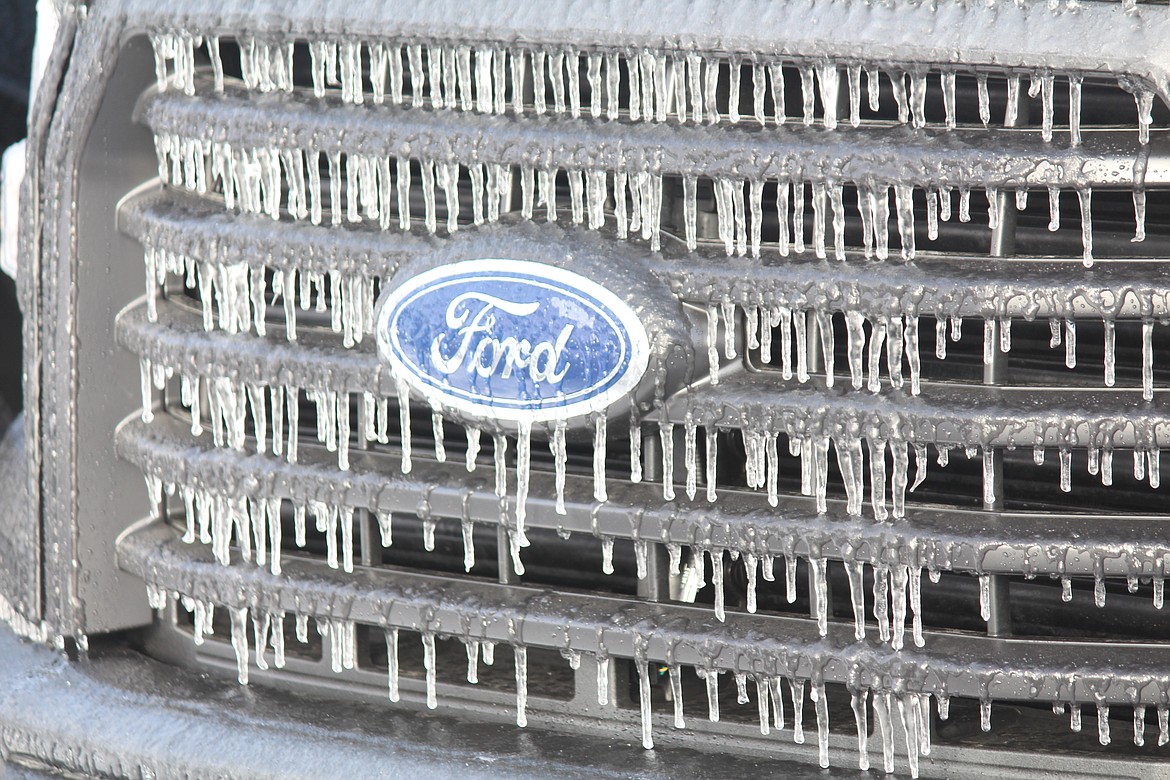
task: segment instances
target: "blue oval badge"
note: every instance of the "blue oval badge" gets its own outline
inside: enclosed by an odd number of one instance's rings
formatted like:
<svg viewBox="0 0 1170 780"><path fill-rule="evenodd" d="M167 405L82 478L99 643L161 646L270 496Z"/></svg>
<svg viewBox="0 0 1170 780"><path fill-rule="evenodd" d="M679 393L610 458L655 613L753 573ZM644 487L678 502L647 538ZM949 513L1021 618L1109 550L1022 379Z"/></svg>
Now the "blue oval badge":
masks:
<svg viewBox="0 0 1170 780"><path fill-rule="evenodd" d="M379 307L376 333L379 352L396 374L431 403L480 418L532 423L573 417L603 410L636 388L648 364L649 346L645 328L630 307L609 290L574 272L537 262L499 259L474 259L434 268L411 278L385 295Z"/></svg>

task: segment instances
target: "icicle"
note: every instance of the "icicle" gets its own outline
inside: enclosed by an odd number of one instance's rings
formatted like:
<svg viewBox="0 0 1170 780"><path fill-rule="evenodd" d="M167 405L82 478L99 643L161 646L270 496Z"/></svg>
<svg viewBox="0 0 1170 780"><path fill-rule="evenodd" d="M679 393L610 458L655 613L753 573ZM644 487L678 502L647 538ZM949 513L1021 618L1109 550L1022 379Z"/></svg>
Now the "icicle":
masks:
<svg viewBox="0 0 1170 780"><path fill-rule="evenodd" d="M978 105L980 119L985 127L989 124L990 118L990 105L988 89L988 78L986 74L980 73L977 77Z"/></svg>
<svg viewBox="0 0 1170 780"><path fill-rule="evenodd" d="M740 113L739 106L741 98L741 86L742 63L739 57L732 57L728 64L729 81L728 98L728 113L730 122L736 125L740 120Z"/></svg>
<svg viewBox="0 0 1170 780"><path fill-rule="evenodd" d="M861 87L861 67L852 65L847 67L850 113L850 123L853 128L859 127L860 123Z"/></svg>
<svg viewBox="0 0 1170 780"><path fill-rule="evenodd" d="M796 680L789 678L790 689L793 703L793 727L794 729L793 740L796 744L803 744L805 740L803 729L804 680Z"/></svg>
<svg viewBox="0 0 1170 780"><path fill-rule="evenodd" d="M516 723L518 727L527 727L527 721L526 709L528 694L528 676L527 647L517 644L513 646L514 652L515 679L516 685L516 704L517 708Z"/></svg>
<svg viewBox="0 0 1170 780"><path fill-rule="evenodd" d="M886 520L888 516L885 493L887 477L886 470L886 442L875 438L869 438L870 460L870 470L871 504L876 520L880 522Z"/></svg>
<svg viewBox="0 0 1170 780"><path fill-rule="evenodd" d="M607 502L606 483L606 464L607 419L604 414L599 414L595 417L593 471L594 493L595 500L599 502Z"/></svg>
<svg viewBox="0 0 1170 780"><path fill-rule="evenodd" d="M819 636L827 636L828 602L828 590L826 569L827 563L826 558L809 558L810 567L813 575L813 602L812 606L813 616L817 622Z"/></svg>
<svg viewBox="0 0 1170 780"><path fill-rule="evenodd" d="M894 98L898 109L898 122L904 124L909 121L909 103L905 81L907 74L903 72L888 71L887 75L890 80Z"/></svg>
<svg viewBox="0 0 1170 780"><path fill-rule="evenodd" d="M476 640L468 639L465 642L466 656L468 661L466 678L469 684L478 684L478 663L480 651L480 642Z"/></svg>
<svg viewBox="0 0 1170 780"><path fill-rule="evenodd" d="M983 469L983 499L984 503L989 505L994 504L996 500L995 489L995 468L994 449L990 447L984 447L982 455Z"/></svg>
<svg viewBox="0 0 1170 780"><path fill-rule="evenodd" d="M899 717L904 733L906 743L907 755L911 778L917 778L919 774L919 762L920 750L919 739L920 729L916 721L913 703L918 700L912 694L899 696L896 701ZM910 712L907 712L907 695L911 700Z"/></svg>
<svg viewBox="0 0 1170 780"><path fill-rule="evenodd" d="M388 683L388 697L391 702L396 702L400 700L399 683L398 628L386 628L385 633L385 639L387 647ZM303 616L298 615L298 632Z"/></svg>
<svg viewBox="0 0 1170 780"><path fill-rule="evenodd" d="M396 383L400 417L401 441L401 473L410 473L412 467L411 458L410 416L409 399L409 391L408 386L404 380L397 378Z"/></svg>
<svg viewBox="0 0 1170 780"><path fill-rule="evenodd" d="M1106 387L1113 387L1116 382L1116 348L1115 321L1110 318L1103 318L1104 332L1104 382ZM1144 346L1144 333L1143 335L1143 348Z"/></svg>
<svg viewBox="0 0 1170 780"><path fill-rule="evenodd" d="M1080 145L1081 141L1082 76L1078 74L1069 74L1069 111L1070 143L1074 146Z"/></svg>
<svg viewBox="0 0 1170 780"><path fill-rule="evenodd" d="M1093 263L1093 245L1091 199L1091 190L1088 186L1078 190L1078 196L1080 204L1082 229L1083 261L1085 267L1091 267Z"/></svg>
<svg viewBox="0 0 1170 780"><path fill-rule="evenodd" d="M554 457L556 494L555 512L562 515L566 514L564 499L564 493L566 466L567 457L565 440L566 424L564 420L558 420L555 425L553 435L549 445Z"/></svg>
<svg viewBox="0 0 1170 780"><path fill-rule="evenodd" d="M1098 729L1099 743L1104 746L1110 744L1109 705L1104 703L1097 704L1098 714Z"/></svg>
<svg viewBox="0 0 1170 780"><path fill-rule="evenodd" d="M1046 73L1041 76L1042 104L1042 138L1046 143L1052 140L1053 131L1054 97L1054 78L1052 74Z"/></svg>
<svg viewBox="0 0 1170 780"><path fill-rule="evenodd" d="M148 424L153 422L154 416L153 409L154 401L152 377L153 369L151 361L143 357L140 361L141 415L142 422Z"/></svg>
<svg viewBox="0 0 1170 780"><path fill-rule="evenodd" d="M861 771L869 770L868 743L868 702L869 692L867 688L860 691L851 691L851 707L854 714L858 748L858 766Z"/></svg>
<svg viewBox="0 0 1170 780"><path fill-rule="evenodd" d="M761 734L767 736L770 730L769 726L770 714L768 685L766 679L758 675L754 677L756 688L756 694L758 714Z"/></svg>
<svg viewBox="0 0 1170 780"><path fill-rule="evenodd" d="M477 461L481 445L481 433L480 429L470 426L465 426L466 442L465 467L468 472L475 471Z"/></svg>
<svg viewBox="0 0 1170 780"><path fill-rule="evenodd" d="M778 677L774 677L767 680L768 694L771 701L771 707L773 715L773 721L772 725L775 730L782 730L785 726L785 711L782 690L782 680Z"/></svg>
<svg viewBox="0 0 1170 780"><path fill-rule="evenodd" d="M1069 318L1065 320L1065 351L1066 355L1065 362L1068 368L1075 368L1076 364L1076 323L1074 319Z"/></svg>
<svg viewBox="0 0 1170 780"><path fill-rule="evenodd" d="M517 483L515 504L516 532L517 543L522 547L529 546L525 531L526 510L529 488L531 453L531 424L523 421L519 423L517 435Z"/></svg>
<svg viewBox="0 0 1170 780"><path fill-rule="evenodd" d="M858 641L863 641L865 633L865 601L863 588L864 568L864 563L859 561L846 561L844 565L848 576L855 627L854 637Z"/></svg>
<svg viewBox="0 0 1170 780"><path fill-rule="evenodd" d="M835 129L837 125L837 114L839 83L839 72L835 63L824 63L817 66L817 78L819 83L822 106L824 111L823 122L826 129Z"/></svg>
<svg viewBox="0 0 1170 780"><path fill-rule="evenodd" d="M912 637L916 647L923 647L925 643L922 624L921 593L921 580L922 568L918 566L911 567L909 580L910 596L910 603L912 615Z"/></svg>
<svg viewBox="0 0 1170 780"><path fill-rule="evenodd" d="M751 253L753 257L759 257L762 235L762 211L763 183L760 179L752 178L749 185L749 196L751 219L751 237L750 241Z"/></svg>
<svg viewBox="0 0 1170 780"><path fill-rule="evenodd" d="M422 641L424 652L424 665L426 681L426 704L429 709L437 709L436 682L436 654L435 635L429 631L422 633Z"/></svg>
<svg viewBox="0 0 1170 780"><path fill-rule="evenodd" d="M979 595L980 613L981 619L986 622L990 620L991 615L990 606L990 575L979 575Z"/></svg>
<svg viewBox="0 0 1170 780"><path fill-rule="evenodd" d="M712 570L712 584L714 592L714 612L717 619L721 622L725 622L725 600L724 579L723 558L722 551L710 550Z"/></svg>
<svg viewBox="0 0 1170 780"><path fill-rule="evenodd" d="M954 72L948 71L943 73L941 77L945 115L945 121L947 129L954 129L956 126L956 104L955 100L956 76Z"/></svg>
<svg viewBox="0 0 1170 780"><path fill-rule="evenodd" d="M651 710L651 693L649 675L649 662L643 658L638 660L636 664L638 672L640 712L641 717L642 743L645 749L653 749Z"/></svg>
<svg viewBox="0 0 1170 780"><path fill-rule="evenodd" d="M891 624L891 647L897 651L903 648L906 616L906 603L908 579L908 568L904 565L894 565L889 571L891 590L892 619Z"/></svg>
<svg viewBox="0 0 1170 780"><path fill-rule="evenodd" d="M718 679L719 670L713 669L698 670L705 680L708 700L708 718L710 722L718 722L720 719L719 704Z"/></svg>
<svg viewBox="0 0 1170 780"><path fill-rule="evenodd" d="M607 536L602 538L602 570L604 574L611 575L614 573L613 560L614 538Z"/></svg>
<svg viewBox="0 0 1170 780"><path fill-rule="evenodd" d="M894 750L893 727L891 716L891 695L887 690L875 694L873 700L875 712L878 719L878 728L882 739L883 761L884 771L888 774L894 772Z"/></svg>
<svg viewBox="0 0 1170 780"><path fill-rule="evenodd" d="M697 179L693 176L686 176L683 180L683 200L685 231L685 239L688 250L693 251L697 248L697 205L696 201L697 185Z"/></svg>
<svg viewBox="0 0 1170 780"><path fill-rule="evenodd" d="M866 84L868 104L870 110L875 112L879 110L880 104L880 93L879 74L877 70L869 67L866 71Z"/></svg>
<svg viewBox="0 0 1170 780"><path fill-rule="evenodd" d="M810 687L810 694L815 706L818 734L818 755L820 768L828 768L830 764L828 754L829 722L828 704L823 684L815 684Z"/></svg>
<svg viewBox="0 0 1170 780"><path fill-rule="evenodd" d="M724 325L724 329L723 349L725 358L729 360L735 359L737 356L735 345L736 323L735 308L733 302L725 299L721 304L721 311Z"/></svg>
<svg viewBox="0 0 1170 780"><path fill-rule="evenodd" d="M1146 204L1146 195L1145 190L1139 187L1135 187L1132 195L1134 204L1135 214L1135 234L1132 242L1141 242L1145 240Z"/></svg>
<svg viewBox="0 0 1170 780"><path fill-rule="evenodd" d="M1139 129L1139 142L1144 145L1149 143L1149 132L1152 121L1153 92L1145 89L1138 89L1134 94L1135 101L1137 106L1137 114Z"/></svg>
<svg viewBox="0 0 1170 780"><path fill-rule="evenodd" d="M910 73L910 100L912 115L912 123L915 128L923 128L926 123L926 75L922 73Z"/></svg>
<svg viewBox="0 0 1170 780"><path fill-rule="evenodd" d="M815 103L814 80L814 72L811 65L803 64L799 64L798 69L801 82L801 87L803 102L803 122L805 126L812 126L814 119Z"/></svg>
<svg viewBox="0 0 1170 780"><path fill-rule="evenodd" d="M788 604L795 603L797 596L797 585L796 581L797 575L797 562L795 558L786 554L785 561L786 565L785 569L786 581L786 600Z"/></svg>
<svg viewBox="0 0 1170 780"><path fill-rule="evenodd" d="M231 643L235 652L237 667L237 678L239 683L243 685L248 684L249 650L246 623L248 615L247 607L240 608L228 607L231 626Z"/></svg>
<svg viewBox="0 0 1170 780"><path fill-rule="evenodd" d="M610 657L603 655L597 655L597 698L599 706L607 706L609 702L609 675Z"/></svg>

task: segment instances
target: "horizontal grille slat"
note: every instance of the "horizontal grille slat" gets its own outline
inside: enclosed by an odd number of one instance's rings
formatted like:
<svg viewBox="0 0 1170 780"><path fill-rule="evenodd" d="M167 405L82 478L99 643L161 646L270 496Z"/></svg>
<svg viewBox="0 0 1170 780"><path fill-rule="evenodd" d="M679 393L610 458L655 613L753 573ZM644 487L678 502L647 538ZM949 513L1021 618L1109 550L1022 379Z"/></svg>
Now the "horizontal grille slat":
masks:
<svg viewBox="0 0 1170 780"><path fill-rule="evenodd" d="M827 515L818 514L812 499L785 495L775 509L766 505L761 495L721 489L718 502L694 501L663 502L657 485L612 485L606 505L593 501L591 482L583 476L568 475L563 516L553 510L551 473L535 471L529 521L532 526L616 538L738 552L758 558L811 555L881 565L907 565L917 569L1074 576L1161 576L1159 564L1170 551L1170 523L1160 516L1058 513L996 513L993 523L984 512L912 505L896 526L845 514L843 501L830 500ZM414 514L423 506L432 517L490 525L514 523L511 500L502 507L487 477L468 473L459 465L439 464L426 455L417 455L411 475L390 475L397 465L397 452L381 450L355 454L349 473L338 472L329 453L306 451L295 464L274 463L268 458L209 448L209 442L192 439L181 422L171 419L145 425L136 420L125 423L118 434L119 454L143 469L157 483L258 501L272 497L303 505L313 501L368 510L379 515Z"/></svg>
<svg viewBox="0 0 1170 780"><path fill-rule="evenodd" d="M494 163L543 169L622 170L763 180L776 178L813 182L871 182L889 185L1013 188L1062 188L1155 186L1170 183L1170 162L1162 139L1154 138L1145 150L1131 133L1096 131L1086 134L1083 147L1043 143L1036 132L1019 129L939 132L901 128L868 128L864 133L789 126L774 129L730 128L640 126L545 117L498 118L402 110L391 107L330 105L321 101L272 96L256 101L229 94L215 99L164 93L145 102L140 119L157 134L172 134L210 144L228 143L241 148L313 149L326 154L335 152L382 157L388 156L465 163Z"/></svg>
<svg viewBox="0 0 1170 780"><path fill-rule="evenodd" d="M454 44L479 42L499 45L572 46L578 49L617 47L633 51L734 52L749 55L818 59L830 57L841 61L910 68L943 64L971 68L1103 72L1147 80L1165 94L1167 70L1159 46L1170 27L1170 15L1160 3L1140 4L1135 13L1119 2L937 6L908 3L851 6L828 14L817 0L785 0L762 7L748 0L720 4L718 15L670 10L669 24L664 24L661 4L648 0L632 3L559 3L550 7L536 7L514 0L484 8L467 8L455 0L420 7L380 8L376 14L319 0L310 3L278 2L269 14L216 2L204 8L159 9L148 0L136 0L125 8L146 29L230 35L245 31L261 40L281 41L294 37L310 40L433 41Z"/></svg>
<svg viewBox="0 0 1170 780"><path fill-rule="evenodd" d="M182 545L172 529L156 526L127 534L119 543L120 563L162 591L175 591L225 607L263 612L283 612L497 642L522 647L529 644L583 653L620 655L645 661L648 657L710 669L849 683L854 686L887 690L887 685L906 685L905 691L970 697L980 699L1069 700L1166 705L1168 687L1160 646L1119 643L1092 647L1109 655L1098 657L1087 644L1060 646L1047 642L940 635L930 637L929 651L905 650L899 653L854 640L852 633L833 629L822 639L806 619L740 615L722 624L704 610L675 604L659 605L594 596L582 597L505 585L466 583L412 573L363 570L348 576L292 559L287 567L292 577L286 581L251 565L222 567L201 550Z"/></svg>
<svg viewBox="0 0 1170 780"><path fill-rule="evenodd" d="M728 265L719 250L685 254L678 245L665 244L657 271L686 302L719 304L728 299L741 308L779 306L791 308L862 312L868 316L916 313L920 316L963 317L1006 316L1014 318L1149 317L1157 319L1170 315L1170 270L1160 260L1098 260L1091 287L1056 259L989 258L920 253L915 262L903 265L895 272L881 265L857 262L841 267L795 257L758 264ZM339 230L299 223L275 223L261 216L227 214L205 200L171 192L157 192L129 200L120 211L121 228L145 245L208 262L248 265L255 268L377 277L391 274L404 259L443 246L442 240L413 233L382 234L372 230ZM588 240L583 233L571 241Z"/></svg>

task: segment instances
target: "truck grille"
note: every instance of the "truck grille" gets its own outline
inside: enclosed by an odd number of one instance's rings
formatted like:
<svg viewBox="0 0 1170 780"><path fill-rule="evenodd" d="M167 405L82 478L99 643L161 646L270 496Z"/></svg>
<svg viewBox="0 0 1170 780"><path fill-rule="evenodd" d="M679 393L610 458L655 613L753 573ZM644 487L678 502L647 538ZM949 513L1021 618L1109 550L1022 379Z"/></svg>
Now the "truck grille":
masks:
<svg viewBox="0 0 1170 780"><path fill-rule="evenodd" d="M119 230L142 245L147 296L117 314L117 341L141 362L142 410L116 432L117 454L144 473L151 519L117 542L121 569L144 578L155 625L142 636L146 650L303 690L497 715L508 701L517 724L638 734L647 748L700 734L711 748L769 753L777 734L819 765L941 773L991 761L1025 768L1037 751L1113 761L1166 755L1170 678L1164 663L1166 554L1159 451L1170 445L1163 355L1170 283L1163 258L1170 223L1164 82L1152 66L1122 58L1090 61L1047 42L945 50L800 34L768 48L749 36L484 28L449 34L403 20L276 27L272 22L199 13L148 24L158 83L142 95L134 118L152 133L159 173L119 206ZM373 348L374 301L405 261L466 246L595 248L616 261L652 267L690 316L694 346L625 419L596 416L583 434L559 426L516 438L457 424L394 381ZM1098 4L1016 9L1029 42L1080 40L1069 31L1135 46L1166 22L1165 8ZM950 10L907 8L908 30ZM1096 736L1068 738L1047 709ZM198 648L179 652L169 639L187 633Z"/></svg>

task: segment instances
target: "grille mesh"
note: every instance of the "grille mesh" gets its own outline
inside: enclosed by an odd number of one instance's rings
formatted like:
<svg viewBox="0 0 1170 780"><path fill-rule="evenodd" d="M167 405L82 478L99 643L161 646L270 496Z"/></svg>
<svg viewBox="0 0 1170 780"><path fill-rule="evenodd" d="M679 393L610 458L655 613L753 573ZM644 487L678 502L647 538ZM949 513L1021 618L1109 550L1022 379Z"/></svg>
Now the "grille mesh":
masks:
<svg viewBox="0 0 1170 780"><path fill-rule="evenodd" d="M518 724L525 725L528 693L582 686L582 657L591 658L599 703L638 706L648 748L656 715L673 701L675 727L704 688L711 723L732 700L749 708L760 731L788 729L802 743L806 687L822 767L842 719L866 769L871 712L887 772L903 752L910 772L962 718L990 727L993 700L1051 703L1080 729L1082 704L1096 708L1100 744L1110 744L1110 707L1130 709L1139 747L1148 716L1166 744L1170 684L1140 623L1160 625L1167 540L1160 517L1137 513L1160 480L1160 454L1169 433L1154 358L1170 293L1162 264L1135 258L1120 235L1163 247L1163 108L1141 79L1075 70L889 67L803 58L479 44L228 38L162 32L153 37L160 87L142 103L141 118L155 133L160 186L123 207L123 228L145 246L147 302L118 316L119 341L142 358L143 417L118 431L119 453L142 468L161 525L123 540L123 565L147 577L151 604L196 637L230 636L241 682L249 677L249 636L260 668L286 666L286 640L308 640L310 617L326 645L318 667L388 676L391 700L401 696L399 648L409 630L421 639L421 697L439 704L438 638L463 639L471 682L495 643L511 644ZM532 229L572 241L629 241L629 253L647 253L705 336L686 389L633 410L628 428L601 417L582 442L554 429L530 442L458 428L423 406L380 367L370 344L376 295L404 258L479 231ZM1036 602L1072 600L1124 613L1104 634L1132 645L1093 644L1081 610L1037 616ZM1076 373L1077 334L1099 327L1103 380ZM946 721L951 696L978 703L951 727ZM230 593L214 574L227 565L249 584ZM1087 491L1073 473L1082 463L1110 492ZM1112 466L1120 453L1133 454L1133 481ZM1051 497L1032 486L1039 472L1058 486ZM983 337L958 337L973 318ZM424 553L397 540L419 533ZM994 108L1009 129L986 128ZM557 677L549 649L567 659ZM1134 210L1123 228L1119 203Z"/></svg>

